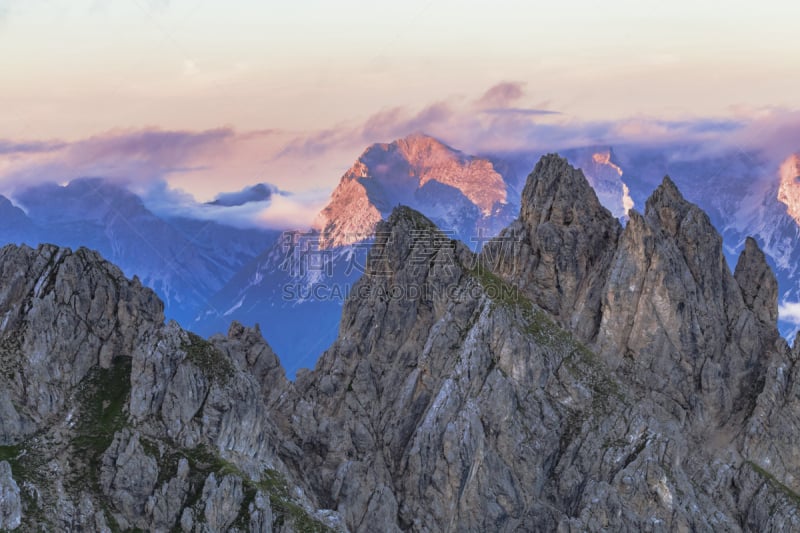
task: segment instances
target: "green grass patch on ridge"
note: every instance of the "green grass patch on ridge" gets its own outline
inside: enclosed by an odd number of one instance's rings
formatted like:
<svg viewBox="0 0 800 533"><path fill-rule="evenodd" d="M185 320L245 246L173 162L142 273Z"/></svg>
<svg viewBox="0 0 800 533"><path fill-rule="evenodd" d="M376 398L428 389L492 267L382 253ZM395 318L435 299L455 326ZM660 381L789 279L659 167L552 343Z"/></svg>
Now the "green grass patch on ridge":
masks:
<svg viewBox="0 0 800 533"><path fill-rule="evenodd" d="M208 341L188 331L189 341L182 346L185 351L188 359L200 368L206 375L223 383L227 383L233 376L235 372L232 362L222 353Z"/></svg>
<svg viewBox="0 0 800 533"><path fill-rule="evenodd" d="M562 350L566 353L565 362L572 373L586 383L592 391L592 405L595 410L607 411L613 401L624 401L624 397L617 382L610 376L608 370L599 358L568 331L562 328L546 313L525 296L519 288L504 280L484 266L469 271L478 280L487 294L494 302L507 308L517 314L524 332L530 335L540 345Z"/></svg>

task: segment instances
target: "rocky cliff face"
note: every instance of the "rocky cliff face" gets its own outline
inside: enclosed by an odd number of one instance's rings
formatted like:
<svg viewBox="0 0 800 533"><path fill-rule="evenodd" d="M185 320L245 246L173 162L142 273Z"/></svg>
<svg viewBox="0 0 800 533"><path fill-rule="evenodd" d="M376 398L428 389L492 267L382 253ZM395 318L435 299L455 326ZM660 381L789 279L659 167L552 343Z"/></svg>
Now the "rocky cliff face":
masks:
<svg viewBox="0 0 800 533"><path fill-rule="evenodd" d="M257 332L234 324L228 336L205 341L184 331L174 321L164 325L163 306L153 292L130 280L94 252L43 246L35 248L8 246L0 250L0 355L3 371L0 382L0 529L13 529L21 524L25 530L94 531L145 530L221 531L324 530L336 520L321 512L318 519L310 499L289 489L298 485L287 481L288 472L275 452L283 445L268 414L271 405L280 403L280 391L290 387L276 357Z"/></svg>
<svg viewBox="0 0 800 533"><path fill-rule="evenodd" d="M596 194L579 170L572 167L564 159L551 155L540 160L522 193L522 206L519 218L486 247L483 255L499 275L514 283L536 304L578 333L580 339L589 340L595 335L600 317L600 303L602 291L622 227L612 214L600 204Z"/></svg>
<svg viewBox="0 0 800 533"><path fill-rule="evenodd" d="M791 350L776 332L777 283L755 241L749 240L732 274L723 255L720 238L703 212L685 200L668 177L624 229L600 203L581 173L556 156L546 156L527 180L519 219L479 255L440 232L431 221L409 208L398 208L378 229L366 271L345 304L338 338L312 371L302 371L292 384L258 331L234 324L227 333L205 341L163 321L158 300L91 252L7 247L0 253L0 338L3 348L3 423L0 434L0 527L42 527L61 530L304 531L419 531L790 530L800 527L800 460L793 440L798 427L797 345Z"/></svg>
<svg viewBox="0 0 800 533"><path fill-rule="evenodd" d="M783 162L779 170L780 178L780 184L778 192L778 200L786 205L787 213L800 225L800 155L794 154Z"/></svg>
<svg viewBox="0 0 800 533"><path fill-rule="evenodd" d="M343 176L329 203L320 214L315 225L325 236L325 247L346 245L361 241L372 235L378 222L389 215L396 205L408 205L425 213L445 230L453 232L466 241L480 228L495 233L514 217L507 207L509 200L508 185L489 160L467 155L423 134L415 134L388 144L376 144L369 147Z"/></svg>

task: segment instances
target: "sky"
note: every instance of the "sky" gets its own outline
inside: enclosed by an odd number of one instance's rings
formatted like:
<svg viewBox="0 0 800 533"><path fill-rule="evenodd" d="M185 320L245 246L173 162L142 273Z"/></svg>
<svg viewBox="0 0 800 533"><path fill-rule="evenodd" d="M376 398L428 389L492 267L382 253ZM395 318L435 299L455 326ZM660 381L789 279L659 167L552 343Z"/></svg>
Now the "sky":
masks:
<svg viewBox="0 0 800 533"><path fill-rule="evenodd" d="M613 1L565 0L561 2L412 0L390 2L297 0L293 2L242 0L0 0L0 192L44 180L63 182L85 174L110 176L142 189L165 182L170 190L188 194L201 201L263 181L291 194L276 196L276 203L257 220L267 224L301 224L311 220L341 176L366 146L424 129L467 151L544 148L550 146L698 134L686 124L717 125L725 132L791 116L800 108L800 3L792 2L686 1Z"/></svg>

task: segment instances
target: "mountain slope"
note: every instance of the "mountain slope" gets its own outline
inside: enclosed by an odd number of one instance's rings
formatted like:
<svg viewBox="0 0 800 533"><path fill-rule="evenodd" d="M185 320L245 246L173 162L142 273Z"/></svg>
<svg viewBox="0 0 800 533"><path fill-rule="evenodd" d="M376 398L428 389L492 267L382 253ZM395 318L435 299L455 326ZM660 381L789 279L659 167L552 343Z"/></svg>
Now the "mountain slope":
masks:
<svg viewBox="0 0 800 533"><path fill-rule="evenodd" d="M268 382L274 387L289 386L274 354L256 332L234 325L228 338L216 338L213 345L180 329L175 322L163 324L163 306L152 291L124 278L120 270L86 249L71 250L45 245L35 249L11 246L0 249L0 355L3 365L0 394L0 516L0 529L83 531L153 530L246 531L290 530L325 531L329 529L313 515L308 499L289 491L286 469L274 454L281 442L266 415L279 396L262 387Z"/></svg>
<svg viewBox="0 0 800 533"><path fill-rule="evenodd" d="M26 214L23 210L16 206L7 198L0 194L0 222L0 243L20 243L36 241L38 237L38 229L35 224Z"/></svg>
<svg viewBox="0 0 800 533"><path fill-rule="evenodd" d="M153 295L90 252L6 247L0 253L1 278L13 280L0 291L0 340L4 349L3 408L17 412L18 425L0 427L5 461L0 460L4 527L41 526L63 530L100 529L105 525L181 531L231 530L470 531L597 531L670 530L783 531L799 528L800 461L795 452L798 343L791 350L776 331L777 283L754 239L748 240L732 274L708 216L684 198L668 177L623 229L580 174L562 159L547 155L528 178L519 219L478 255L448 238L419 212L400 207L378 227L366 270L344 305L339 336L312 371L299 372L295 383L288 382L274 354L256 331L234 324L226 335L203 341L161 320L161 309ZM89 463L98 474L90 483L74 483ZM21 396L29 382L53 393ZM73 336L64 337L57 315Z"/></svg>

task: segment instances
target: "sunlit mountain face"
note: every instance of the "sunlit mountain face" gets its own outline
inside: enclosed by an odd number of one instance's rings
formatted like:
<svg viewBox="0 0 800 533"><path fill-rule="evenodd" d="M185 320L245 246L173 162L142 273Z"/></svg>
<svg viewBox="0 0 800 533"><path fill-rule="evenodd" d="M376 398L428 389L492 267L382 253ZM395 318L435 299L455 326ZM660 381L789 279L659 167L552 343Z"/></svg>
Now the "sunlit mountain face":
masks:
<svg viewBox="0 0 800 533"><path fill-rule="evenodd" d="M792 154L782 163L779 170L780 180L780 184L778 192L778 200L786 205L787 213L800 225L800 155L796 154Z"/></svg>

